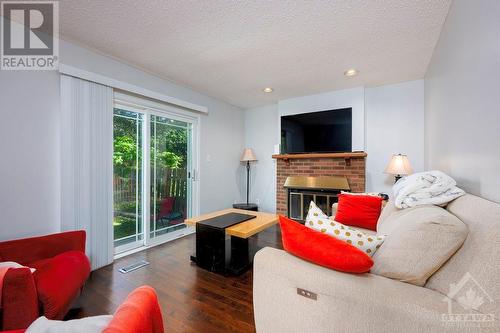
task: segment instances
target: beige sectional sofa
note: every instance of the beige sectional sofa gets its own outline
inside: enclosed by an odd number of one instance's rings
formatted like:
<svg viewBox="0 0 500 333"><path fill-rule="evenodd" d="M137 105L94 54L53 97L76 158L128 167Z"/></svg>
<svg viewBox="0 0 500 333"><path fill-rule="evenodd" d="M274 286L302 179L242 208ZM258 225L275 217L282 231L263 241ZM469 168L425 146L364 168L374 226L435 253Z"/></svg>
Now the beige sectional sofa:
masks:
<svg viewBox="0 0 500 333"><path fill-rule="evenodd" d="M338 272L312 264L278 249L264 248L256 254L254 262L254 310L257 333L302 332L447 332L500 332L499 318L500 314L500 205L472 195L468 194L448 204L446 210L460 219L468 228L467 238L458 251L438 270L429 278L423 287L372 274L355 275ZM304 296L300 289L311 294ZM382 214L381 218L386 218L388 214Z"/></svg>

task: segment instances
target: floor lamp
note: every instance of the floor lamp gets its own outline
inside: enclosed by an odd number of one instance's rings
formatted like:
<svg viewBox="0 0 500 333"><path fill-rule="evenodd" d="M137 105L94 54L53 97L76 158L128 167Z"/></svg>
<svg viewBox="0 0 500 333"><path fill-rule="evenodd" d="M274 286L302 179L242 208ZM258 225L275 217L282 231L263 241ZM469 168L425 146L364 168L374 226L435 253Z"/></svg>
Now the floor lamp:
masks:
<svg viewBox="0 0 500 333"><path fill-rule="evenodd" d="M246 204L236 204L232 206L235 208L245 209L252 210L257 210L257 205L255 204L249 203L249 184L250 166L250 162L258 161L252 149L250 148L245 148L243 152L242 156L240 160L241 162L246 163L247 178L246 191Z"/></svg>

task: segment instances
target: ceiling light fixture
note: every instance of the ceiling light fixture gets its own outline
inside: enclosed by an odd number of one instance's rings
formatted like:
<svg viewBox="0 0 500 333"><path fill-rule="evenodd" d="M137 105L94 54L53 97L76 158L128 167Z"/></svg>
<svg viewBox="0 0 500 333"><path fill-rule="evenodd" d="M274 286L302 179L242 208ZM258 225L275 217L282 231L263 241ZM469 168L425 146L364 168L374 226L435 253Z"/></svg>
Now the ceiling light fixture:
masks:
<svg viewBox="0 0 500 333"><path fill-rule="evenodd" d="M267 87L262 90L262 91L266 93L271 93L273 92L273 88Z"/></svg>
<svg viewBox="0 0 500 333"><path fill-rule="evenodd" d="M350 77L354 76L358 74L358 71L356 69L353 68L346 70L344 73L345 76Z"/></svg>

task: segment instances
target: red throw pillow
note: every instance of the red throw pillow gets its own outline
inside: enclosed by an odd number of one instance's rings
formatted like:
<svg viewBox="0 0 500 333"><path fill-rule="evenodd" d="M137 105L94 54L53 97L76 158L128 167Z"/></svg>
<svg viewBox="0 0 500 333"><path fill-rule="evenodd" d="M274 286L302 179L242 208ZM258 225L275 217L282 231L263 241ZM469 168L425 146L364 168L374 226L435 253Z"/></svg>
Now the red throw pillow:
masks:
<svg viewBox="0 0 500 333"><path fill-rule="evenodd" d="M377 222L381 212L382 206L382 198L380 197L368 195L360 195L338 194L338 208L335 216L335 220L346 225L355 226L376 231Z"/></svg>
<svg viewBox="0 0 500 333"><path fill-rule="evenodd" d="M279 221L281 229L283 246L286 251L294 255L303 259L322 266L339 271L351 273L363 273L368 272L373 265L373 261L367 254L343 241L311 229L301 224L283 216L279 216Z"/></svg>

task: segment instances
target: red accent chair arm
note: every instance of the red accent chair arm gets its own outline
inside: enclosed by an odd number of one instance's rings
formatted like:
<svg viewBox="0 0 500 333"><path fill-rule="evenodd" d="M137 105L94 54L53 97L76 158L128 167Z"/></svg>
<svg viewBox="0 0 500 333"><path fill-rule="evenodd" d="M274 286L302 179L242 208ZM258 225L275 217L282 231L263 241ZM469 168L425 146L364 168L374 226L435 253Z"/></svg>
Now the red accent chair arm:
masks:
<svg viewBox="0 0 500 333"><path fill-rule="evenodd" d="M18 268L14 269L9 269L5 275L3 282L2 295L2 330L10 330L27 328L39 315L38 302L38 298L34 280L32 273L28 268Z"/></svg>
<svg viewBox="0 0 500 333"><path fill-rule="evenodd" d="M0 259L3 261L13 261L25 265L31 262L54 257L55 256L62 253L73 250L85 252L85 245L86 235L85 231L82 230L78 231L73 231L54 234L43 236L27 238L15 240L0 242Z"/></svg>
<svg viewBox="0 0 500 333"><path fill-rule="evenodd" d="M143 286L132 291L124 302L116 311L113 318L109 324L102 333L126 333L130 332L153 333L163 333L164 331L162 315L157 296L154 289L148 286Z"/></svg>

